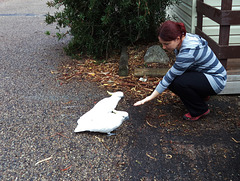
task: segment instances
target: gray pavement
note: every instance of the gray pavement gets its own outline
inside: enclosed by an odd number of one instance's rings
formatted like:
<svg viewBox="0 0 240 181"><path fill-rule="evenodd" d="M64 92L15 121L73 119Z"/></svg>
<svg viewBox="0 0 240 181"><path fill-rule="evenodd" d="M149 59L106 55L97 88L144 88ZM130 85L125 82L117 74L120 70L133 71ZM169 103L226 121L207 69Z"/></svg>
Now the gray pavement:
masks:
<svg viewBox="0 0 240 181"><path fill-rule="evenodd" d="M81 115L95 104L93 103L108 95L105 91L98 88L96 84L85 82L81 83L77 81L69 84L60 85L56 78L59 74L56 74L58 66L65 62L69 62L70 58L64 54L63 48L66 44L69 38L59 41L53 36L56 32L55 25L46 25L44 15L51 10L46 6L46 0L0 0L0 114L0 180L85 180L103 178L109 178L116 174L113 167L117 167L117 162L122 159L122 153L115 148L110 150L116 150L117 157L104 146L107 142L103 144L101 139L108 139L112 142L118 138L108 138L102 135L75 134L73 131L77 125L76 121ZM51 31L51 36L45 35L45 31ZM50 159L36 165L37 162L45 159ZM114 159L116 163L113 164Z"/></svg>

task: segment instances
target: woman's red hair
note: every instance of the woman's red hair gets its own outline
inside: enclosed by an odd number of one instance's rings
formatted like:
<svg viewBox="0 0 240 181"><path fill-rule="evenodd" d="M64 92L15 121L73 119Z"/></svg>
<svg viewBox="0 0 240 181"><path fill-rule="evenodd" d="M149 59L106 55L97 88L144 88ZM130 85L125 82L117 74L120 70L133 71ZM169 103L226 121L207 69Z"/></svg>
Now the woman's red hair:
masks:
<svg viewBox="0 0 240 181"><path fill-rule="evenodd" d="M162 40L167 41L171 41L177 39L178 35L180 38L184 35L185 37L186 33L186 29L183 23L176 22L172 21L165 21L159 28L157 32L158 34L158 38L159 36Z"/></svg>

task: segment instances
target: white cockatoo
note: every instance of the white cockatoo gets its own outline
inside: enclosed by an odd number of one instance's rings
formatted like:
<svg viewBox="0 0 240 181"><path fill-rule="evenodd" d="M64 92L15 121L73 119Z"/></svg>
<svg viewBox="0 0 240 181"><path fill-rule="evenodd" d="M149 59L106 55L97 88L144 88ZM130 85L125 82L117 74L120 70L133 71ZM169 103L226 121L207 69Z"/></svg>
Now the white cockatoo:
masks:
<svg viewBox="0 0 240 181"><path fill-rule="evenodd" d="M104 98L101 100L96 104L95 104L93 108L81 116L77 122L80 122L82 120L86 120L95 119L95 117L96 117L103 114L110 113L114 111L117 105L121 98L125 97L124 96L123 92L120 91L112 93L107 91L109 95L111 95L110 97Z"/></svg>
<svg viewBox="0 0 240 181"><path fill-rule="evenodd" d="M106 133L109 135L115 135L112 133L110 133L114 130L119 127L122 123L124 121L130 118L127 112L125 111L118 111L114 110L113 112L109 113L101 114L88 120L79 119L78 122L78 124L74 132L82 132L86 131L95 132Z"/></svg>
<svg viewBox="0 0 240 181"><path fill-rule="evenodd" d="M103 99L98 102L94 107L79 118L77 122L78 124L74 132L81 132L86 131L99 132L111 134L110 132L114 130L121 125L124 120L128 119L128 113L124 111L116 111L115 109L117 105L120 100L124 96L123 92L120 91L112 93L108 92L111 96Z"/></svg>
<svg viewBox="0 0 240 181"><path fill-rule="evenodd" d="M107 91L109 95L110 95L112 96L103 99L98 102L92 109L93 110L96 112L97 111L101 111L102 113L105 112L110 112L114 111L118 103L124 96L123 92L119 91L113 93L108 91Z"/></svg>

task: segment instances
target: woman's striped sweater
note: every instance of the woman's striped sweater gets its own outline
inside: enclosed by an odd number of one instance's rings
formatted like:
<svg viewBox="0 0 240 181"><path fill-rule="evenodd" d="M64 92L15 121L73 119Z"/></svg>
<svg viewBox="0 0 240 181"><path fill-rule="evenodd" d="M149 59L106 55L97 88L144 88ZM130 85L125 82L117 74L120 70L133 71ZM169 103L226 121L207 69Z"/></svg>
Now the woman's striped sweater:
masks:
<svg viewBox="0 0 240 181"><path fill-rule="evenodd" d="M213 89L216 93L220 93L224 88L226 84L227 76L225 69L209 46L206 40L199 36L194 34L187 33L179 51L175 50L176 56L176 60L174 64L159 83L155 90L159 93L161 93L169 86L176 76L180 76L186 71L191 71L202 72L207 78Z"/></svg>

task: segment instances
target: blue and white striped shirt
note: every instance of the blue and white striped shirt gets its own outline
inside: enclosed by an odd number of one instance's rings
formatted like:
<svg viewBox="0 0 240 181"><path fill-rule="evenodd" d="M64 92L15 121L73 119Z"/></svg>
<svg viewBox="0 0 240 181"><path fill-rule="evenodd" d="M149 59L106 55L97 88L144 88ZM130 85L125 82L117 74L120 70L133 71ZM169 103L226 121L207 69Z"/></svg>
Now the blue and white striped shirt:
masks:
<svg viewBox="0 0 240 181"><path fill-rule="evenodd" d="M175 78L177 76L182 75L185 71L189 71L202 72L207 78L213 89L216 93L220 93L225 87L227 78L227 74L225 69L216 56L209 46L206 40L199 36L194 34L187 33L179 51L175 50L176 56L176 60L174 64L159 83L156 89L158 93L162 93L171 83Z"/></svg>

